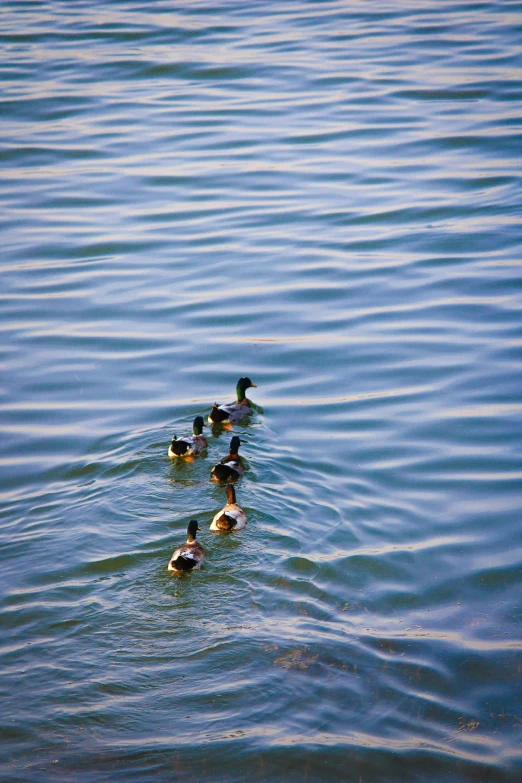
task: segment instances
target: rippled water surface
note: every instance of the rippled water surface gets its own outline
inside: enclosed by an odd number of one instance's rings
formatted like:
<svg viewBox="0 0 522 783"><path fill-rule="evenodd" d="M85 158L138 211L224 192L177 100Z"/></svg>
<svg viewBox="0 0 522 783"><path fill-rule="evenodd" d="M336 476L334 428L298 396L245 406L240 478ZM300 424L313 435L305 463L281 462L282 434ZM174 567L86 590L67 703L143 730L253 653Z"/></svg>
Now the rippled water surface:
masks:
<svg viewBox="0 0 522 783"><path fill-rule="evenodd" d="M521 780L520 608L522 447L521 306L522 3L514 2L240 2L5 1L0 8L1 240L1 636L1 781L316 783L499 782ZM231 430L209 430L208 454L173 465L166 455L171 436L190 433L193 418L230 399L241 374L258 384L250 396L265 409L235 427L249 469L236 488L250 521L242 533L213 536L207 526L224 501L224 488L209 482L210 465L226 453ZM191 518L198 518L207 558L201 571L175 578L165 568Z"/></svg>

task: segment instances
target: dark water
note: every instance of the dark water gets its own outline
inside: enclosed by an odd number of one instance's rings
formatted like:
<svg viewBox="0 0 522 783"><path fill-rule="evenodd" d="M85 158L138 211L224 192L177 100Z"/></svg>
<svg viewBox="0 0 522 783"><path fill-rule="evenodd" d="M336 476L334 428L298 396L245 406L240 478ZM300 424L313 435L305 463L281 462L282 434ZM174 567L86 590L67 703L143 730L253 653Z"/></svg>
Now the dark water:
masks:
<svg viewBox="0 0 522 783"><path fill-rule="evenodd" d="M521 772L520 522L522 473L521 80L522 5L517 2L185 2L49 2L4 2L0 9L1 85L1 431L2 613L0 638L2 781L238 781L294 782L519 781ZM245 373L259 385L251 395L266 411L238 427L249 470L236 489L250 522L237 536L212 536L207 526L224 501L223 489L208 482L210 462L225 454L230 432L211 434L207 459L172 466L165 453L172 434L189 432L194 416L232 398L237 378ZM174 579L165 568L190 519L199 518L207 559L202 571Z"/></svg>

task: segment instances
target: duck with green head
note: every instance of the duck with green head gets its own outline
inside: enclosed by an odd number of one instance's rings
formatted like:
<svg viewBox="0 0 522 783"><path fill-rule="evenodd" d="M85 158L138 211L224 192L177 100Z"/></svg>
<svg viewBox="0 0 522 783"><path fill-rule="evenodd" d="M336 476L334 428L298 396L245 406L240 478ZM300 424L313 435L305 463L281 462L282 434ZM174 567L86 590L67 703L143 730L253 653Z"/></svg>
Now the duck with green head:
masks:
<svg viewBox="0 0 522 783"><path fill-rule="evenodd" d="M242 475L245 469L245 466L241 456L238 453L241 442L239 436L233 436L230 442L229 453L219 462L212 468L210 479L217 482L227 482L234 481Z"/></svg>
<svg viewBox="0 0 522 783"><path fill-rule="evenodd" d="M200 566L204 558L204 549L196 540L197 531L200 530L197 520L190 520L187 530L187 541L175 550L169 561L168 568L169 571L179 574L183 572L190 571Z"/></svg>
<svg viewBox="0 0 522 783"><path fill-rule="evenodd" d="M205 425L202 416L197 416L194 421L193 426L193 435L180 438L179 439L174 436L168 450L168 456L172 458L192 456L196 456L206 449L208 445L206 437L202 433L202 429Z"/></svg>
<svg viewBox="0 0 522 783"><path fill-rule="evenodd" d="M248 377L243 377L239 379L236 388L236 394L237 398L236 402L226 405L219 405L215 403L209 415L208 420L211 424L220 424L233 423L237 422L246 415L250 414L254 410L259 410L259 407L246 397L246 392L248 388L258 388Z"/></svg>

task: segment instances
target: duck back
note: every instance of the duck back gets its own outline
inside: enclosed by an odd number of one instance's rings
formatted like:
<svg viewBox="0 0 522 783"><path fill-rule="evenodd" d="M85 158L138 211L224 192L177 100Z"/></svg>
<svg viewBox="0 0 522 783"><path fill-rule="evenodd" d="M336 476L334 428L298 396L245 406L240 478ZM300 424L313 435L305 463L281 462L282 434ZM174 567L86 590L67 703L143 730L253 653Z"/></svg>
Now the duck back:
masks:
<svg viewBox="0 0 522 783"><path fill-rule="evenodd" d="M170 449L172 453L178 456L182 456L190 449L190 445L184 440L173 440L171 444Z"/></svg>
<svg viewBox="0 0 522 783"><path fill-rule="evenodd" d="M227 481L234 480L239 477L240 473L230 466L226 464L218 463L213 469L212 474L217 480L222 482Z"/></svg>
<svg viewBox="0 0 522 783"><path fill-rule="evenodd" d="M192 569L197 565L197 561L194 559L189 557L185 557L182 553L174 560L172 564L176 570L184 571L188 571Z"/></svg>
<svg viewBox="0 0 522 783"><path fill-rule="evenodd" d="M237 524L237 520L233 517L224 513L214 522L217 528L222 531L230 531L234 529Z"/></svg>

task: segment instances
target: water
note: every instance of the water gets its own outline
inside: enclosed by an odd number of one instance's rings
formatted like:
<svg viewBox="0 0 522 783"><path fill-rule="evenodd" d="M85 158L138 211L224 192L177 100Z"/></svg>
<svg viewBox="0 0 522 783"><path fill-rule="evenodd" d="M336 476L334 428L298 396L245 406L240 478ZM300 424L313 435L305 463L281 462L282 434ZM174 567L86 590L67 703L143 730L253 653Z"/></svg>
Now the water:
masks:
<svg viewBox="0 0 522 783"><path fill-rule="evenodd" d="M519 780L521 762L519 591L521 482L521 60L522 5L514 2L271 2L20 2L0 8L2 165L1 521L1 775L4 781L283 781L289 783ZM207 529L225 494L208 480L211 463L225 454L231 432L211 433L207 458L176 465L165 457L170 437L190 432L194 416L233 398L236 380L247 373L259 387L250 394L266 411L237 427L250 470L236 488L249 525L237 536L213 536ZM165 568L190 519L198 517L207 557L202 571L176 579Z"/></svg>

